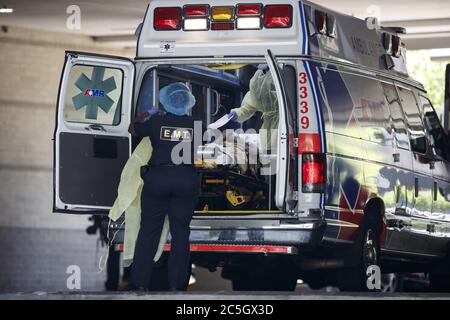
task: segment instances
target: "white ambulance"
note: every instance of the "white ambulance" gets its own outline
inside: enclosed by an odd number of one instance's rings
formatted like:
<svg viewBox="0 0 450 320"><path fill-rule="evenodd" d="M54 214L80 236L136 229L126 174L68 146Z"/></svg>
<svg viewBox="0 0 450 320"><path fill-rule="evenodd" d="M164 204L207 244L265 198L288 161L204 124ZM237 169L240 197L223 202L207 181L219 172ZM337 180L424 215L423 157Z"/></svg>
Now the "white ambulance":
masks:
<svg viewBox="0 0 450 320"><path fill-rule="evenodd" d="M260 175L261 166L243 168L219 155L212 165L198 168L202 177L201 196L191 226L191 247L193 263L213 270L223 266L223 277L231 279L234 290L294 290L299 277L315 288L336 284L343 290L366 290L367 267L380 266L383 272L428 272L434 290L450 290L450 150L448 134L448 104L444 115L446 128L442 127L423 86L408 76L405 59L406 50L401 38L403 30L376 26L371 22L341 14L306 1L274 0L255 1L218 0L208 3L203 1L157 0L150 3L138 32L136 59L131 59L78 52L68 52L61 80L56 118L54 174L54 212L105 215L115 200L121 171L137 142L127 133L128 125L135 116L152 107L159 108L158 90L169 83L182 80L190 87L197 100L191 114L206 124L213 123L240 105L258 65L267 64L273 79L278 101L277 151L270 154L276 168L269 178ZM259 130L264 119L257 112L246 122L229 124L227 130Z"/></svg>

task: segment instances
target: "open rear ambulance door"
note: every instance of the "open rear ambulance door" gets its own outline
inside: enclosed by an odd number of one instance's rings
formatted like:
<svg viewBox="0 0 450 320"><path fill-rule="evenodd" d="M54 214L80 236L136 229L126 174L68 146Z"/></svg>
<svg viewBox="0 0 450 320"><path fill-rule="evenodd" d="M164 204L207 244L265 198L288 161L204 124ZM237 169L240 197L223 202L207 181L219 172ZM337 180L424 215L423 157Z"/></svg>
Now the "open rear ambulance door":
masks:
<svg viewBox="0 0 450 320"><path fill-rule="evenodd" d="M59 90L54 139L54 212L77 213L101 213L110 208L115 200L121 172L131 152L131 138L128 132L131 115L132 95L135 69L133 61L126 58L90 54L74 52L66 52L66 59Z"/></svg>
<svg viewBox="0 0 450 320"><path fill-rule="evenodd" d="M287 138L290 136L296 137L295 132L290 132L290 129L294 129L294 126L289 126L287 117L289 110L296 110L290 106L291 102L287 93L285 84L284 84L281 71L275 58L269 49L265 57L273 78L278 100L279 110L278 145L277 149L276 170L276 179L275 202L276 206L281 210L287 210L287 195L288 187L292 187L290 184L289 173L291 162L289 152L290 148L289 144L294 142ZM291 205L292 207L292 201L289 201Z"/></svg>

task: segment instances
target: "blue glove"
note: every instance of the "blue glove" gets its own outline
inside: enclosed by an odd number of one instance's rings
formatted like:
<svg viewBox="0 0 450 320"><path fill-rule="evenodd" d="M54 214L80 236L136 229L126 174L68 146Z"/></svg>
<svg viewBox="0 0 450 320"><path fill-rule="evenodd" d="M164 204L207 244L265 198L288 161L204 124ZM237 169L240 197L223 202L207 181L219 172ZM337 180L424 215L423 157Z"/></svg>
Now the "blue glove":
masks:
<svg viewBox="0 0 450 320"><path fill-rule="evenodd" d="M233 111L234 112L232 112L228 114L228 118L232 121L237 122L238 118L238 117L237 113Z"/></svg>

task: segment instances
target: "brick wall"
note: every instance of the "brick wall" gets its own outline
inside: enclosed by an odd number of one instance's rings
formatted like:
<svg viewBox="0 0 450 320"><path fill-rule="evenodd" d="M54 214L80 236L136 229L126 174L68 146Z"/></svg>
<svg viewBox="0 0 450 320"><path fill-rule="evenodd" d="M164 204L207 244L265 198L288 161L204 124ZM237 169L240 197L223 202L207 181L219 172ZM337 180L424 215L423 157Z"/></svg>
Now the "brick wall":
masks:
<svg viewBox="0 0 450 320"><path fill-rule="evenodd" d="M38 31L9 27L7 32L0 31L0 227L61 228L79 229L85 227L87 218L67 215L52 214L52 169L53 153L52 138L54 127L55 107L61 71L63 66L65 50L72 50L110 54L130 57L134 55L134 50L128 49L122 50L95 43L91 38L67 33L59 33Z"/></svg>

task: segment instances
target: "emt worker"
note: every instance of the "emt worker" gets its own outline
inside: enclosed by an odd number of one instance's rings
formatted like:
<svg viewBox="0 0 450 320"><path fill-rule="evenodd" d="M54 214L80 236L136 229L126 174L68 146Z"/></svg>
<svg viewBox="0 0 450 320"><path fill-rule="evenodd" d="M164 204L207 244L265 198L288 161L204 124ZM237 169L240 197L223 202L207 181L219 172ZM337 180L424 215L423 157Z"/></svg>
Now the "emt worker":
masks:
<svg viewBox="0 0 450 320"><path fill-rule="evenodd" d="M154 256L157 251L164 222L165 216L168 215L171 235L171 248L168 264L168 273L170 289L174 291L183 291L187 289L190 273L190 257L189 246L190 224L195 206L198 198L199 180L194 164L193 140L194 136L194 119L188 115L189 111L195 104L195 98L185 84L178 82L168 85L160 90L159 99L166 112L160 113L147 112L139 116L130 126L130 133L139 138L149 137L153 147L153 151L148 166L143 167L142 176L144 183L141 198L141 225L138 235L132 267L131 280L131 288L135 290L148 290L150 281ZM179 160L180 152L171 152L180 144L187 144L187 148L183 148L181 154L185 151L190 151L190 155L183 154ZM143 121L150 116L149 120Z"/></svg>
<svg viewBox="0 0 450 320"><path fill-rule="evenodd" d="M245 96L240 107L238 108L232 109L229 115L229 119L236 122L243 123L248 120L257 112L261 112L262 114L263 123L261 127L261 148L265 151L274 153L277 145L277 139L276 130L278 129L279 115L279 109L277 95L272 76L267 65L265 64L261 64L250 81L249 90Z"/></svg>

